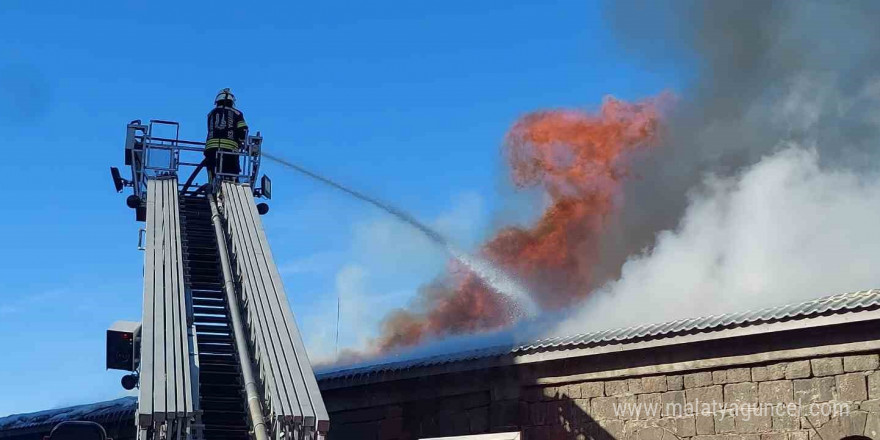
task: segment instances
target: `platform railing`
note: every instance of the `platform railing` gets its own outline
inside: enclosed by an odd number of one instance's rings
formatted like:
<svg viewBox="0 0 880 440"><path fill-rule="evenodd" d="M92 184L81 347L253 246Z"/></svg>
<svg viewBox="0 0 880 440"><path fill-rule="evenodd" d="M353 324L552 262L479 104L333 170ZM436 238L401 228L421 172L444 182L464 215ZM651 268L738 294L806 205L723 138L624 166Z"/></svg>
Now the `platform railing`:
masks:
<svg viewBox="0 0 880 440"><path fill-rule="evenodd" d="M248 135L240 151L219 150L218 161L239 160L241 173L237 174L225 173L216 173L214 182L208 182L207 173L202 166L205 142L180 139L179 123L165 120L150 120L148 124L143 124L139 119L128 123L125 150L125 163L131 167L131 180L135 195L143 202L147 197L147 179L166 176L178 177L180 191L197 190L207 183L211 191L217 188L220 181L229 180L250 184L255 187L260 166L260 154L262 139L259 132L255 135ZM157 132L169 129L173 129L173 136L160 136Z"/></svg>

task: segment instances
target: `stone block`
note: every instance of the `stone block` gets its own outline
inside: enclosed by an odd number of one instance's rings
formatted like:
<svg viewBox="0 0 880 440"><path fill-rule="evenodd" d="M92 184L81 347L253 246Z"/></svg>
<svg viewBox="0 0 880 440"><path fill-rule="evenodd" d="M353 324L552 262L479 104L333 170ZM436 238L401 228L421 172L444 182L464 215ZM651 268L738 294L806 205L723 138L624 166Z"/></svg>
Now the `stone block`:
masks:
<svg viewBox="0 0 880 440"><path fill-rule="evenodd" d="M665 376L651 376L649 377L643 377L641 380L642 384L641 385L645 393L667 392L667 384Z"/></svg>
<svg viewBox="0 0 880 440"><path fill-rule="evenodd" d="M844 425L842 430L846 436L863 435L869 413L862 411L853 411L845 417L841 417L838 419L848 418L849 420L841 425Z"/></svg>
<svg viewBox="0 0 880 440"><path fill-rule="evenodd" d="M785 378L786 364L782 363L777 363L763 366L753 367L751 371L752 380L756 382L777 380Z"/></svg>
<svg viewBox="0 0 880 440"><path fill-rule="evenodd" d="M611 380L604 383L606 397L607 396L618 396L625 395L628 391L627 384L625 380Z"/></svg>
<svg viewBox="0 0 880 440"><path fill-rule="evenodd" d="M638 407L640 411L638 417L643 419L652 418L660 418L662 412L661 397L661 393L654 393L650 394L644 394L638 395Z"/></svg>
<svg viewBox="0 0 880 440"><path fill-rule="evenodd" d="M880 372L873 372L868 375L867 380L868 391L870 399L880 399Z"/></svg>
<svg viewBox="0 0 880 440"><path fill-rule="evenodd" d="M797 431L788 433L788 440L809 440L809 431L801 430L802 431Z"/></svg>
<svg viewBox="0 0 880 440"><path fill-rule="evenodd" d="M778 415L774 413L772 417L772 429L780 431L792 431L800 429L800 419L798 415L787 415L789 414Z"/></svg>
<svg viewBox="0 0 880 440"><path fill-rule="evenodd" d="M880 413L880 399L876 399L870 400L863 401L859 404L858 409L865 411L872 412L876 412Z"/></svg>
<svg viewBox="0 0 880 440"><path fill-rule="evenodd" d="M832 419L828 422L817 428L821 438L828 439L839 439L846 438L852 435L863 435L867 417L867 413L858 411L853 411L849 416L836 418Z"/></svg>
<svg viewBox="0 0 880 440"><path fill-rule="evenodd" d="M674 427L673 432L679 437L691 437L697 434L696 433L695 418L692 416L688 417L677 417L673 418L673 425Z"/></svg>
<svg viewBox="0 0 880 440"><path fill-rule="evenodd" d="M724 402L727 404L735 404L739 405L744 404L758 404L758 387L756 383L752 382L741 382L743 383L729 384L724 386Z"/></svg>
<svg viewBox="0 0 880 440"><path fill-rule="evenodd" d="M755 433L766 432L770 430L772 426L772 419L770 414L754 413L748 414L744 412L740 412L734 416L735 422L736 432L741 433Z"/></svg>
<svg viewBox="0 0 880 440"><path fill-rule="evenodd" d="M726 370L727 379L727 383L732 383L747 382L751 381L751 368L733 368Z"/></svg>
<svg viewBox="0 0 880 440"><path fill-rule="evenodd" d="M700 372L696 373L692 373L684 375L684 388L688 389L693 388L705 387L713 384L712 373L710 372Z"/></svg>
<svg viewBox="0 0 880 440"><path fill-rule="evenodd" d="M728 411L722 411L714 414L714 429L717 434L731 433L736 432L735 419L733 413Z"/></svg>
<svg viewBox="0 0 880 440"><path fill-rule="evenodd" d="M478 392L457 396L455 399L457 403L456 409L469 409L477 407L487 406L491 403L490 394L485 392ZM508 398L519 400L521 392L511 392L506 394L513 396Z"/></svg>
<svg viewBox="0 0 880 440"><path fill-rule="evenodd" d="M865 427L864 436L874 439L880 438L880 419L880 414L876 413L868 413Z"/></svg>
<svg viewBox="0 0 880 440"><path fill-rule="evenodd" d="M805 379L793 380L794 400L802 405L829 401L833 399L833 391L835 384L835 379L832 377L824 377L820 378Z"/></svg>
<svg viewBox="0 0 880 440"><path fill-rule="evenodd" d="M645 420L629 420L624 422L625 439L638 439L638 432L648 426L649 422Z"/></svg>
<svg viewBox="0 0 880 440"><path fill-rule="evenodd" d="M706 415L696 414L694 417L695 421L696 435L711 435L716 433L714 423L714 415Z"/></svg>
<svg viewBox="0 0 880 440"><path fill-rule="evenodd" d="M788 437L786 433L782 432L770 432L772 433L767 433L761 434L760 440L788 440Z"/></svg>
<svg viewBox="0 0 880 440"><path fill-rule="evenodd" d="M542 390L542 400L546 401L559 400L560 396L558 387L543 387Z"/></svg>
<svg viewBox="0 0 880 440"><path fill-rule="evenodd" d="M478 434L487 432L489 428L489 416L488 407L483 407L479 408L475 408L468 411L468 416L471 434Z"/></svg>
<svg viewBox="0 0 880 440"><path fill-rule="evenodd" d="M572 400L564 400L562 401L557 401L551 402L548 415L549 419L548 424L564 425L570 421L572 417Z"/></svg>
<svg viewBox="0 0 880 440"><path fill-rule="evenodd" d="M548 423L549 406L547 402L536 402L528 405L529 411L529 420L532 425L538 425L536 426L544 425Z"/></svg>
<svg viewBox="0 0 880 440"><path fill-rule="evenodd" d="M621 420L606 419L598 422L599 436L600 439L605 439L609 440L618 439L622 439L624 434L624 422Z"/></svg>
<svg viewBox="0 0 880 440"><path fill-rule="evenodd" d="M502 400L492 402L489 410L490 418L490 429L504 429L519 425L524 418L531 415L531 406L523 401L521 406L519 400ZM531 405L543 404L544 412L546 414L547 402L537 402Z"/></svg>
<svg viewBox="0 0 880 440"><path fill-rule="evenodd" d="M638 440L662 440L664 435L666 431L662 428L658 427L646 427L638 431Z"/></svg>
<svg viewBox="0 0 880 440"><path fill-rule="evenodd" d="M867 400L868 397L866 383L866 376L862 373L850 373L836 376L837 398L836 400L849 402Z"/></svg>
<svg viewBox="0 0 880 440"><path fill-rule="evenodd" d="M724 384L746 382L751 381L751 373L749 368L735 368L731 369L713 371L713 384Z"/></svg>
<svg viewBox="0 0 880 440"><path fill-rule="evenodd" d="M880 371L875 371L875 372L868 374L868 399L880 399Z"/></svg>
<svg viewBox="0 0 880 440"><path fill-rule="evenodd" d="M662 417L684 416L685 395L685 391L670 391L661 394Z"/></svg>
<svg viewBox="0 0 880 440"><path fill-rule="evenodd" d="M599 397L591 399L591 405L590 414L595 420L612 419L617 418L615 411L615 405L618 399L614 397Z"/></svg>
<svg viewBox="0 0 880 440"><path fill-rule="evenodd" d="M831 357L827 358L811 359L811 366L812 374L817 377L838 375L844 373L843 368L842 359L839 357Z"/></svg>
<svg viewBox="0 0 880 440"><path fill-rule="evenodd" d="M866 355L861 355L847 356L843 357L843 363L844 371L847 372L866 371L877 370L880 365L880 357L876 354L870 354Z"/></svg>
<svg viewBox="0 0 880 440"><path fill-rule="evenodd" d="M626 379L628 393L635 394L640 394L645 392L642 386L642 382L641 378L636 378L632 379Z"/></svg>
<svg viewBox="0 0 880 440"><path fill-rule="evenodd" d="M586 382L580 384L580 393L582 398L599 397L603 396L604 387L602 382Z"/></svg>
<svg viewBox="0 0 880 440"><path fill-rule="evenodd" d="M760 403L779 404L786 404L794 401L793 394L793 388L792 381L786 380L776 380L778 381L761 382L759 385L759 399Z"/></svg>
<svg viewBox="0 0 880 440"><path fill-rule="evenodd" d="M803 415L802 424L803 427L812 429L814 427L818 428L823 425L830 420L830 417L826 415L822 415L820 411L815 411L816 414L812 414L806 410Z"/></svg>
<svg viewBox="0 0 880 440"><path fill-rule="evenodd" d="M638 406L638 396L634 395L628 395L628 396L617 397L616 405L619 409L616 415L618 419L629 420L640 418L638 416L642 410L642 408Z"/></svg>
<svg viewBox="0 0 880 440"><path fill-rule="evenodd" d="M591 417L591 412L590 399L583 398L574 400L574 405L572 409L573 412L580 412L584 416Z"/></svg>
<svg viewBox="0 0 880 440"><path fill-rule="evenodd" d="M581 388L580 384L570 384L565 386L565 390L563 394L566 398L571 399L576 399L582 397Z"/></svg>
<svg viewBox="0 0 880 440"><path fill-rule="evenodd" d="M586 440L599 440L603 437L600 434L600 428L598 423L593 422L588 424L582 428L582 432L586 434ZM604 428L602 432L604 436Z"/></svg>
<svg viewBox="0 0 880 440"><path fill-rule="evenodd" d="M806 378L810 377L811 372L809 360L802 360L788 363L785 372L785 378L790 380L793 379L797 379Z"/></svg>
<svg viewBox="0 0 880 440"><path fill-rule="evenodd" d="M478 395L483 394L488 401L513 400L520 400L524 398L523 394L527 391L523 388L516 381L512 380L508 377L499 377L490 381L489 393L472 393ZM435 388L433 384L427 389Z"/></svg>
<svg viewBox="0 0 880 440"><path fill-rule="evenodd" d="M667 383L667 390L670 391L683 390L683 376L679 375L671 375L666 377Z"/></svg>
<svg viewBox="0 0 880 440"><path fill-rule="evenodd" d="M721 405L723 402L723 388L719 385L697 388L691 388L686 390L686 400L697 412L701 411L701 407L708 405Z"/></svg>

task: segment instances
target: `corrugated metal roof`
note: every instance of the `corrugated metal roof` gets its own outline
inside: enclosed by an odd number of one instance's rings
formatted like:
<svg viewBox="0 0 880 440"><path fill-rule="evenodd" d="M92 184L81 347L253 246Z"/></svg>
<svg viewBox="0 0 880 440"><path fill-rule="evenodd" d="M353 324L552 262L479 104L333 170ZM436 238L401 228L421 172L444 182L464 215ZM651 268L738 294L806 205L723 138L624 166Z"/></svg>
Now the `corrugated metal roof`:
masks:
<svg viewBox="0 0 880 440"><path fill-rule="evenodd" d="M834 295L800 303L779 306L750 311L683 319L668 322L605 330L562 337L548 338L524 344L500 346L411 360L376 364L323 372L318 374L319 381L323 381L404 370L500 356L614 344L621 344L639 341L673 337L687 334L719 331L730 328L752 326L792 320L804 320L826 315L853 313L880 308L880 289L868 290Z"/></svg>
<svg viewBox="0 0 880 440"><path fill-rule="evenodd" d="M104 423L117 420L132 420L137 406L137 397L124 397L119 399L91 404L80 405L24 414L14 414L0 419L0 431L45 427L50 427L64 421L76 421L80 420Z"/></svg>

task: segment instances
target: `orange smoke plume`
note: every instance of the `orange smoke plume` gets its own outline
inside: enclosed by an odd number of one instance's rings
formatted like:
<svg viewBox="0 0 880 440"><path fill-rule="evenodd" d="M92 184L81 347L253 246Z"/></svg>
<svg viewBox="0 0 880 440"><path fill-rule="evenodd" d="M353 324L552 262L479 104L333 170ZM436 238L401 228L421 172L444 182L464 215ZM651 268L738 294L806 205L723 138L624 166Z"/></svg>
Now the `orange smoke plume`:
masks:
<svg viewBox="0 0 880 440"><path fill-rule="evenodd" d="M666 94L638 103L628 103L611 98L605 100L598 114L572 110L543 111L526 115L517 121L506 136L504 145L514 185L519 188L540 187L546 192L551 204L531 228L506 227L480 248L481 255L523 281L540 307L546 310L559 309L585 297L591 289L591 269L599 260L599 242L608 220L619 204L621 182L628 176L627 160L631 152L649 148L658 142L659 107L670 98ZM380 352L417 344L428 338L493 329L509 325L517 319L516 306L488 287L474 274L452 261L449 273L421 288L417 303L408 309L395 310L384 320L379 339L374 342Z"/></svg>

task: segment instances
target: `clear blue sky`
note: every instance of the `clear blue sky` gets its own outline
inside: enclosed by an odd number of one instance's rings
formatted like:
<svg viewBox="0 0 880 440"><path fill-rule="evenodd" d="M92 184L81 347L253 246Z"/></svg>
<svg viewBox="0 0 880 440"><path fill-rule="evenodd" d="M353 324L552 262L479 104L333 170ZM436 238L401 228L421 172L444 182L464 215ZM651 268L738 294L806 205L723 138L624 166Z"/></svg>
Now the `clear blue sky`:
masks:
<svg viewBox="0 0 880 440"><path fill-rule="evenodd" d="M504 175L499 153L502 136L518 115L546 107L596 107L607 93L629 100L681 85L677 71L647 68L616 48L595 2L580 0L402 2L398 1L256 2L43 2L4 0L0 6L0 177L0 416L122 396L120 372L104 371L104 329L117 319L140 320L143 254L135 248L139 225L112 187L107 167L122 166L124 127L132 118L180 120L185 138L203 138L204 117L218 88L232 87L251 126L264 132L265 148L401 206L471 246L501 221ZM411 231L378 212L269 164L264 170L273 177L276 196L265 222L288 292L314 358L331 356L337 294L343 298L342 346L356 346L371 336L383 312L410 299L419 285L443 269L444 258Z"/></svg>

